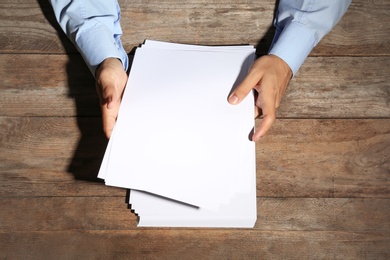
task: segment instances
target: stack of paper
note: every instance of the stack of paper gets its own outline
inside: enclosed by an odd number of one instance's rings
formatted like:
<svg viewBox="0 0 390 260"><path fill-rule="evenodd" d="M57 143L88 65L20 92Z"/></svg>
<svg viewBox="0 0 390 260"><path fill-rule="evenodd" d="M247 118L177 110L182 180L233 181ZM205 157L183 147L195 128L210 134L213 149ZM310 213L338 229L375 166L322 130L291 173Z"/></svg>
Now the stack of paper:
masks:
<svg viewBox="0 0 390 260"><path fill-rule="evenodd" d="M226 101L232 89L244 79L254 59L254 48L249 46L210 47L175 44L147 40L136 52L115 127L107 148L98 177L104 179L107 185L130 189L129 205L139 216L138 226L201 227L253 227L257 218L256 203L256 190L255 147L249 136L254 126L254 101L250 96L238 105L231 105Z"/></svg>

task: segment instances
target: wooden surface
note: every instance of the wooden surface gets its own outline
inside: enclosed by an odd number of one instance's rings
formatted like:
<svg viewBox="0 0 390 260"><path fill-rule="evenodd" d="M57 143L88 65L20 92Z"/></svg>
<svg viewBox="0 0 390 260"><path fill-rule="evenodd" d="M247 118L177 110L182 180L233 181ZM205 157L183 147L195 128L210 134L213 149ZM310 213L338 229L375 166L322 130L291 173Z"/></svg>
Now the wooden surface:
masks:
<svg viewBox="0 0 390 260"><path fill-rule="evenodd" d="M93 78L72 45L58 28L48 1L4 0L0 2L0 258L9 259L292 259L390 259L390 15L390 2L355 0L345 16L329 35L315 48L297 75L291 82L278 113L278 119L267 136L257 144L257 195L258 219L254 229L202 229L136 228L137 218L126 206L126 190L104 186L96 177L107 142L102 134L100 114ZM209 45L250 43L257 46L258 54L265 54L273 35L272 23L275 1L232 1L221 0L205 1L151 0L145 1L121 0L124 47L129 52L147 39Z"/></svg>

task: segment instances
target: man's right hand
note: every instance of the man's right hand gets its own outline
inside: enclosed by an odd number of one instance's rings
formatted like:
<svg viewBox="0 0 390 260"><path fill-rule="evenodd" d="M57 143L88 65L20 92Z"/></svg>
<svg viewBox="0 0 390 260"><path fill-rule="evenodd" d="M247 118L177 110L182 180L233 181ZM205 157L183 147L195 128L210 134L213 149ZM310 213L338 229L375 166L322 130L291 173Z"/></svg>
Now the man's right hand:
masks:
<svg viewBox="0 0 390 260"><path fill-rule="evenodd" d="M267 133L276 119L276 109L279 106L293 73L287 63L280 58L274 55L265 55L255 61L246 77L243 81L231 94L228 100L230 104L239 104L253 89L257 91L258 95L255 101L256 110L257 110L256 117L260 114L263 118L259 127L252 137L253 141L257 141Z"/></svg>

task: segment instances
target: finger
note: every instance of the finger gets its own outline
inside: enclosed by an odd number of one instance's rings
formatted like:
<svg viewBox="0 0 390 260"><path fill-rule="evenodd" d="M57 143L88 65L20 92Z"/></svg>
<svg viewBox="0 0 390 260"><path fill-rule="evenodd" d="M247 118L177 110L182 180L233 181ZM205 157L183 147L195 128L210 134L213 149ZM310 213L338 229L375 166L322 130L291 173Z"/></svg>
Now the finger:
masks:
<svg viewBox="0 0 390 260"><path fill-rule="evenodd" d="M251 91L253 92L254 104L255 102L254 111L254 117L255 119L262 115L261 113L261 109L257 106L256 107L256 102L258 99L258 91L256 90Z"/></svg>
<svg viewBox="0 0 390 260"><path fill-rule="evenodd" d="M249 72L245 79L244 79L240 85L233 90L228 99L229 104L239 104L251 91L259 82L261 79L262 74L258 72L252 68Z"/></svg>
<svg viewBox="0 0 390 260"><path fill-rule="evenodd" d="M266 134L271 127L274 122L275 122L276 118L274 115L265 115L263 118L259 127L255 132L253 136L253 141L256 142Z"/></svg>
<svg viewBox="0 0 390 260"><path fill-rule="evenodd" d="M257 106L261 109L263 117L261 123L259 127L255 132L253 136L253 141L257 141L267 133L276 119L276 93L271 89L273 88L268 88L264 87L262 86L260 91L258 100L257 101ZM263 86L268 83L266 82L265 81ZM270 84L271 84L271 82L267 82Z"/></svg>
<svg viewBox="0 0 390 260"><path fill-rule="evenodd" d="M112 132L115 124L119 108L120 102L117 102L114 107L108 108L106 104L101 105L102 116L103 126L103 130L107 138L110 138Z"/></svg>
<svg viewBox="0 0 390 260"><path fill-rule="evenodd" d="M107 85L109 86L103 86L102 89L102 94L104 102L106 105L108 109L110 109L116 106L118 101L119 101L119 96L117 92L117 89L113 86Z"/></svg>
<svg viewBox="0 0 390 260"><path fill-rule="evenodd" d="M99 96L102 115L103 132L109 140L116 120L116 116L114 108L116 107L115 96L115 90L113 90L113 88L108 87L104 87L104 82L97 82L96 87Z"/></svg>
<svg viewBox="0 0 390 260"><path fill-rule="evenodd" d="M261 109L256 106L254 106L254 117L255 119L259 117L261 114Z"/></svg>

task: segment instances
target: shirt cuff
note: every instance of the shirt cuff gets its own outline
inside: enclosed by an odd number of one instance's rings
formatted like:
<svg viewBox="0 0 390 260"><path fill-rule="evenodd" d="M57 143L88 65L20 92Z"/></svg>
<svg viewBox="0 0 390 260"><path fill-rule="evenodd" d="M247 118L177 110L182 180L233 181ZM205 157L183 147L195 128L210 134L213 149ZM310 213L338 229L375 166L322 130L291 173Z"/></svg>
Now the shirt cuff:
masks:
<svg viewBox="0 0 390 260"><path fill-rule="evenodd" d="M114 38L111 31L102 24L97 24L84 31L78 33L75 40L76 45L79 51L83 57L87 65L94 76L95 76L95 72L99 64L107 58L111 57L114 58L118 58L122 63L125 70L127 70L128 66L128 57L123 47L119 37Z"/></svg>
<svg viewBox="0 0 390 260"><path fill-rule="evenodd" d="M295 75L311 51L315 46L315 41L314 34L310 32L311 31L296 22L291 22L285 26L280 35L276 35L277 39L271 48L269 53L277 56L282 59L288 64L292 71L293 75Z"/></svg>

